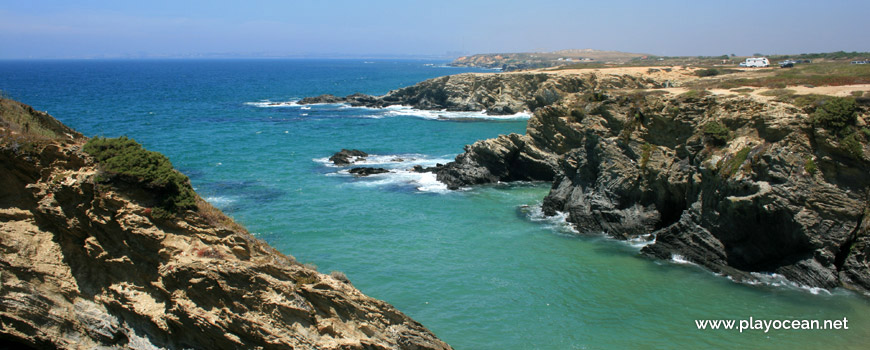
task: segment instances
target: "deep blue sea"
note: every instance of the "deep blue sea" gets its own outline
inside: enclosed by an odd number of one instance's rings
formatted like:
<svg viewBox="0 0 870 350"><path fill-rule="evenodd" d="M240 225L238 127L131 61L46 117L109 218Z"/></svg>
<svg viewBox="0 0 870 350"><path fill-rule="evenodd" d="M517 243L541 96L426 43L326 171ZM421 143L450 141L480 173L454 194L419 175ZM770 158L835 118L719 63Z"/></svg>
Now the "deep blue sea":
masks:
<svg viewBox="0 0 870 350"><path fill-rule="evenodd" d="M532 183L491 185L449 192L431 176L407 171L414 165L428 166L449 161L473 141L513 132L524 133L528 114L490 119L481 114L419 111L403 107L371 109L334 105L299 106L293 102L303 97L324 94L380 94L430 78L476 70L444 67L441 61L352 60L162 60L0 61L0 89L5 95L47 112L88 136L128 136L168 156L176 167L189 176L197 192L276 248L326 272L341 270L366 294L387 301L419 321L457 349L701 349L734 348L773 349L865 348L870 332L870 302L847 291L809 290L768 275L769 284L742 285L680 261L659 261L640 256L638 247L590 232L575 232L559 218L542 218L539 204L550 186ZM848 320L849 330L698 330L695 319L750 319L768 320ZM341 148L356 148L372 154L365 164L393 169L397 172L356 179L325 160Z"/></svg>

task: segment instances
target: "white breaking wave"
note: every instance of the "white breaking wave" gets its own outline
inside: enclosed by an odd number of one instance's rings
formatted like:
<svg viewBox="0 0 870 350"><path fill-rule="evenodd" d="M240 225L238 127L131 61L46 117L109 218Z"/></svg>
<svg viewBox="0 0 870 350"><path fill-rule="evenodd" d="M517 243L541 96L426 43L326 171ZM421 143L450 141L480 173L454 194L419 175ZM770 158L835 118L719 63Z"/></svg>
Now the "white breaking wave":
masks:
<svg viewBox="0 0 870 350"><path fill-rule="evenodd" d="M363 109L373 111L368 115L357 116L360 117L378 119L386 117L394 117L398 116L422 118L432 120L525 120L531 118L531 112L525 111L509 115L490 115L486 114L486 110L479 111L463 112L440 110L424 110L402 105L394 105L381 108L358 106L352 106L346 103L318 103L299 105L298 100L284 101L274 101L265 100L254 102L247 102L244 104L260 108L299 108L303 110L310 110L315 106L326 106L341 109Z"/></svg>
<svg viewBox="0 0 870 350"><path fill-rule="evenodd" d="M529 206L522 206L520 209L525 212L529 219L534 222L542 223L544 227L562 233L579 234L575 227L567 220L568 216L568 213L560 212L556 211L556 215L550 216L545 215L543 212L541 203Z"/></svg>
<svg viewBox="0 0 870 350"><path fill-rule="evenodd" d="M288 107L299 108L303 110L310 110L312 106L329 106L341 108L366 108L364 107L352 107L345 103L319 103L299 104L299 98L294 100L286 101L275 101L265 100L254 102L246 102L243 104L247 105L262 108L278 108L282 107L286 108Z"/></svg>
<svg viewBox="0 0 870 350"><path fill-rule="evenodd" d="M679 254L672 254L671 259L671 261L678 264L689 265L696 265L696 264L686 259L686 258Z"/></svg>
<svg viewBox="0 0 870 350"><path fill-rule="evenodd" d="M633 247L640 249L648 245L655 243L656 237L652 234L644 234L646 235L641 235L637 237L627 240L628 243Z"/></svg>
<svg viewBox="0 0 870 350"><path fill-rule="evenodd" d="M245 102L245 106L246 105L262 108L290 107L299 107L298 100L285 101L275 102L267 100L255 102Z"/></svg>
<svg viewBox="0 0 870 350"><path fill-rule="evenodd" d="M744 281L745 283L753 285L762 284L777 287L781 287L806 291L816 295L823 293L830 295L833 294L826 289L818 287L812 287L804 285L788 280L785 276L774 273L764 273L752 272L751 275L757 280L753 281ZM729 279L733 280L729 275Z"/></svg>
<svg viewBox="0 0 870 350"><path fill-rule="evenodd" d="M357 177L348 185L364 187L409 187L422 192L446 193L450 192L445 184L437 181L435 173L418 173L410 170L415 166L429 167L450 162L453 159L441 157L433 157L421 154L407 153L409 154L389 154L385 155L371 154L364 159L356 158L352 164L344 166L338 166L329 161L328 157L311 159L325 166L342 169L325 175L328 176L353 176L347 170L356 167L375 167L389 169L388 173L375 174L363 177Z"/></svg>
<svg viewBox="0 0 870 350"><path fill-rule="evenodd" d="M218 207L224 207L233 203L236 202L236 199L224 196L208 196L210 197L205 197L204 199L211 204Z"/></svg>
<svg viewBox="0 0 870 350"><path fill-rule="evenodd" d="M315 158L312 160L323 165L331 167L349 167L376 166L391 169L409 169L416 165L420 165L424 167L431 167L437 164L445 164L454 160L453 159L440 157L436 158L421 154L401 154L383 155L371 154L366 157L354 157L352 164L345 166L338 166L329 161L329 157Z"/></svg>
<svg viewBox="0 0 870 350"><path fill-rule="evenodd" d="M410 116L433 120L472 120L476 119L481 120L520 120L531 118L531 113L526 111L510 115L488 115L485 110L473 112L461 112L441 110L440 111L430 110L422 110L407 106L396 105L383 108L385 116Z"/></svg>
<svg viewBox="0 0 870 350"><path fill-rule="evenodd" d="M349 184L353 186L368 187L411 187L421 192L446 193L450 192L445 184L437 181L435 173L421 173L405 170L393 170L388 173L376 174L358 178L356 181Z"/></svg>

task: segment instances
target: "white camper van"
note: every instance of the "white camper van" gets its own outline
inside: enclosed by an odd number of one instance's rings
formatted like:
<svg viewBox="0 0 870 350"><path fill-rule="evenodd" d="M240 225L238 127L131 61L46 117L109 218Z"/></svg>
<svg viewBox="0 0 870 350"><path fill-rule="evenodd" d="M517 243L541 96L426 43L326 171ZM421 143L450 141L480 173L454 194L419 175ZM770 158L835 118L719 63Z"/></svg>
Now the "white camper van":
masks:
<svg viewBox="0 0 870 350"><path fill-rule="evenodd" d="M769 67L769 61L767 58L763 57L750 57L745 60L745 62L740 63L739 66L742 67Z"/></svg>

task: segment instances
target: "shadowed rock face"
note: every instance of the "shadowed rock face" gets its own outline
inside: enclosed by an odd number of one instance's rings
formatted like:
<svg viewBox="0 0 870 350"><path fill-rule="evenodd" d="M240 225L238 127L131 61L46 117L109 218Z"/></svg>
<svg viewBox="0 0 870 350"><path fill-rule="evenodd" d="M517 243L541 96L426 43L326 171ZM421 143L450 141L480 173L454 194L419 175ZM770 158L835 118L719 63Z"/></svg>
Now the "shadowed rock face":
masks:
<svg viewBox="0 0 870 350"><path fill-rule="evenodd" d="M198 209L168 220L152 216L148 191L94 184L99 169L90 157L79 150L86 139L55 121L41 124L46 132L26 134L23 119L32 126L47 116L14 102L0 99L0 162L3 168L0 177L0 343L39 348L236 349L450 349L425 328L386 303L363 295L341 276L335 278L299 264L254 237L199 198Z"/></svg>
<svg viewBox="0 0 870 350"><path fill-rule="evenodd" d="M352 168L348 170L349 173L355 176L363 177L371 175L386 173L391 172L388 170L383 168L363 167L355 167L357 168Z"/></svg>
<svg viewBox="0 0 870 350"><path fill-rule="evenodd" d="M676 255L739 280L753 278L750 272L774 272L807 286L830 288L842 286L870 292L870 236L868 232L868 189L870 185L870 153L865 139L859 155L846 152L833 133L809 125L807 112L789 104L756 101L749 97L729 96L683 97L657 93L639 93L622 90L605 97L584 93L564 95L557 104L538 109L529 122L526 135L509 135L474 143L453 161L438 170L438 179L452 188L499 181L526 180L553 181L552 189L542 205L545 213L567 212L568 218L581 232L601 232L620 239L654 239L642 252L665 260ZM724 124L731 134L723 145L704 133L706 123L715 121ZM862 111L858 123L865 123L866 111Z"/></svg>
<svg viewBox="0 0 870 350"><path fill-rule="evenodd" d="M376 97L362 94L356 94L343 97L324 95L302 99L299 104L328 103L347 103L353 106L361 106L378 108L393 105L403 105L425 110L470 111L484 111L491 115L508 115L526 111L531 111L557 102L564 94L606 88L645 88L661 86L661 83L648 78L633 76L611 76L600 78L593 75L560 75L540 73L490 74L472 74L468 73L430 79L412 86L391 91L385 95Z"/></svg>

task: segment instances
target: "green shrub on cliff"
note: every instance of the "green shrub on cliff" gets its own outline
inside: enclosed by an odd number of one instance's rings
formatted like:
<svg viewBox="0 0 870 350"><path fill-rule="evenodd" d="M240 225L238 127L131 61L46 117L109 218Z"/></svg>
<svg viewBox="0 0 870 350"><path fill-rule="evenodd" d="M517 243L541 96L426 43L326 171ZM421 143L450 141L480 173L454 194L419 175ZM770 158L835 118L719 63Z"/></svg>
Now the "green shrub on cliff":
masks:
<svg viewBox="0 0 870 350"><path fill-rule="evenodd" d="M83 151L93 156L109 179L116 179L129 183L140 184L150 192L157 195L159 213L165 212L172 213L196 207L196 197L187 177L179 172L175 171L169 159L160 153L146 150L134 140L126 137L114 138L94 137L85 144Z"/></svg>
<svg viewBox="0 0 870 350"><path fill-rule="evenodd" d="M812 156L806 156L805 158L805 162L804 167L807 173L811 174L809 175L813 175L818 171L818 167L814 161Z"/></svg>
<svg viewBox="0 0 870 350"><path fill-rule="evenodd" d="M745 147L732 156L723 160L720 160L719 168L723 177L728 178L737 173L743 163L747 160L748 156L751 151L751 147Z"/></svg>
<svg viewBox="0 0 870 350"><path fill-rule="evenodd" d="M839 148L852 157L859 160L863 155L863 144L870 135L862 129L860 133L855 126L857 120L858 108L854 98L846 97L832 97L819 101L811 116L810 123L817 128L823 128L829 130L839 144Z"/></svg>
<svg viewBox="0 0 870 350"><path fill-rule="evenodd" d="M827 128L834 131L837 131L846 127L854 124L856 120L857 106L854 98L832 97L821 102L812 114L810 121L815 126Z"/></svg>
<svg viewBox="0 0 870 350"><path fill-rule="evenodd" d="M641 146L642 154L641 153L640 167L645 169L650 159L652 154L658 147L647 142Z"/></svg>
<svg viewBox="0 0 870 350"><path fill-rule="evenodd" d="M850 128L845 129L849 132L844 133L839 140L840 147L854 159L859 159L862 157L863 153L862 137L860 135L855 129L850 127Z"/></svg>
<svg viewBox="0 0 870 350"><path fill-rule="evenodd" d="M708 141L716 145L723 145L730 139L731 131L722 123L718 121L712 121L705 124L703 132Z"/></svg>

